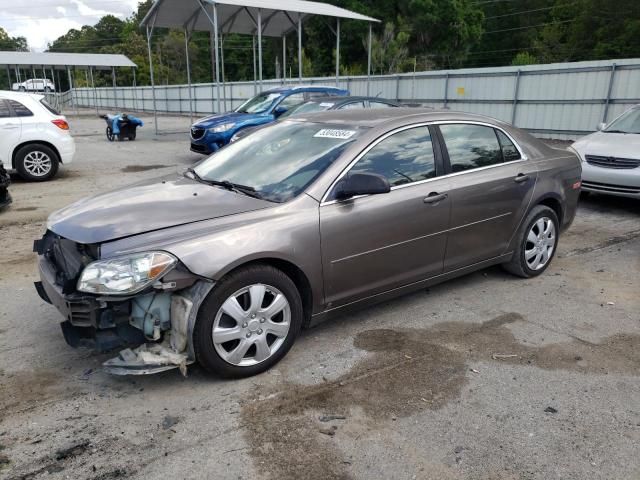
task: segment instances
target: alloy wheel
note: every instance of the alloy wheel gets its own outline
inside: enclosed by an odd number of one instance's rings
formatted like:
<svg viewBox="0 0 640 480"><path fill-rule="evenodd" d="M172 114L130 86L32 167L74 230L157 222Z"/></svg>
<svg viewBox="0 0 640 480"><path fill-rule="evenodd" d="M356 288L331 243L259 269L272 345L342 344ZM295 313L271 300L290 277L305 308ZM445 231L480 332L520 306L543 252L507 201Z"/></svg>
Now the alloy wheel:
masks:
<svg viewBox="0 0 640 480"><path fill-rule="evenodd" d="M539 270L545 267L549 261L555 248L556 242L556 230L554 222L548 217L541 217L531 227L526 239L524 253L527 266L532 270Z"/></svg>
<svg viewBox="0 0 640 480"><path fill-rule="evenodd" d="M263 362L274 355L283 346L291 325L291 308L287 299L283 293L273 286L262 284L254 284L237 291L226 299L219 309L213 322L212 337L214 347L218 355L226 362L238 366L251 366Z"/></svg>
<svg viewBox="0 0 640 480"><path fill-rule="evenodd" d="M50 156L43 152L38 150L29 152L25 157L23 162L25 170L30 174L36 177L41 177L49 174L52 168L52 162Z"/></svg>

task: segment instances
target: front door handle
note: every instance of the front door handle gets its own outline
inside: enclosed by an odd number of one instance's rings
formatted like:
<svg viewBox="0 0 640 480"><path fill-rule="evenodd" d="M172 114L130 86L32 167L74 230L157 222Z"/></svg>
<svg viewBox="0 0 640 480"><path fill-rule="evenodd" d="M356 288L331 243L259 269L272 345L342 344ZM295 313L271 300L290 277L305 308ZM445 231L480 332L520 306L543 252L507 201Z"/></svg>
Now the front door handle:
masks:
<svg viewBox="0 0 640 480"><path fill-rule="evenodd" d="M431 192L428 196L423 199L423 203L428 204L436 204L445 199L448 197L448 193L444 193L440 194L436 192Z"/></svg>
<svg viewBox="0 0 640 480"><path fill-rule="evenodd" d="M529 176L525 174L520 173L515 177L514 181L517 183L521 183L525 182L529 180Z"/></svg>

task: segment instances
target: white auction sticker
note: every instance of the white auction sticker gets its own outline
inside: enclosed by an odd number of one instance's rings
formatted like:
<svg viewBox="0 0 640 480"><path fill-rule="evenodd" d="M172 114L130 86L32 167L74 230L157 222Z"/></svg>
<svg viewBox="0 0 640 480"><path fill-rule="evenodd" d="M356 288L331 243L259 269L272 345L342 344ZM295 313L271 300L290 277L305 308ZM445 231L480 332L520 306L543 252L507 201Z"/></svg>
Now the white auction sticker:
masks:
<svg viewBox="0 0 640 480"><path fill-rule="evenodd" d="M334 103L320 103L319 105L322 107L330 107L334 106Z"/></svg>
<svg viewBox="0 0 640 480"><path fill-rule="evenodd" d="M321 138L330 138L343 139L347 139L353 136L356 132L351 130L331 129L322 129L315 134L314 137Z"/></svg>

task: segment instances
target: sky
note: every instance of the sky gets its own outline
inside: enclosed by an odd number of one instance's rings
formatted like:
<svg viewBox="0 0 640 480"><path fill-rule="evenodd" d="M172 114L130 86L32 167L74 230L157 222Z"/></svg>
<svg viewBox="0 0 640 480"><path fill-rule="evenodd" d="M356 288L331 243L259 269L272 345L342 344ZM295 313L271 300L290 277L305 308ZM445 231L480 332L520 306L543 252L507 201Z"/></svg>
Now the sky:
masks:
<svg viewBox="0 0 640 480"><path fill-rule="evenodd" d="M49 43L73 28L79 29L84 25L95 25L103 15L111 14L123 20L132 14L137 7L138 0L0 0L0 27L4 28L11 37L22 36L26 37L30 48L35 51L43 51Z"/></svg>

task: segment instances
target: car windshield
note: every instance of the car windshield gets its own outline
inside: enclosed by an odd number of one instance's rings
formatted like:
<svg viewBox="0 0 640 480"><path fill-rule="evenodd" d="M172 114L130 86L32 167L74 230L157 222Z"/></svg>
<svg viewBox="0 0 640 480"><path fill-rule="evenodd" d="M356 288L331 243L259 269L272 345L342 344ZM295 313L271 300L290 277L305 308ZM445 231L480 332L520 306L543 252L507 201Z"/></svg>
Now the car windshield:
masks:
<svg viewBox="0 0 640 480"><path fill-rule="evenodd" d="M261 93L248 100L237 108L235 111L241 113L262 113L268 110L275 101L277 99L281 97L281 93Z"/></svg>
<svg viewBox="0 0 640 480"><path fill-rule="evenodd" d="M640 134L640 108L635 108L628 111L610 124L603 132L615 133L619 133Z"/></svg>
<svg viewBox="0 0 640 480"><path fill-rule="evenodd" d="M283 119L291 116L296 115L303 113L308 113L324 111L335 105L331 102L322 102L308 101L310 102L303 103L293 107L283 114L279 119Z"/></svg>
<svg viewBox="0 0 640 480"><path fill-rule="evenodd" d="M254 133L227 146L198 165L194 170L202 181L228 182L251 189L251 193L266 200L276 202L285 202L300 194L328 168L341 154L348 145L361 135L363 128L290 121L283 121L258 130Z"/></svg>

